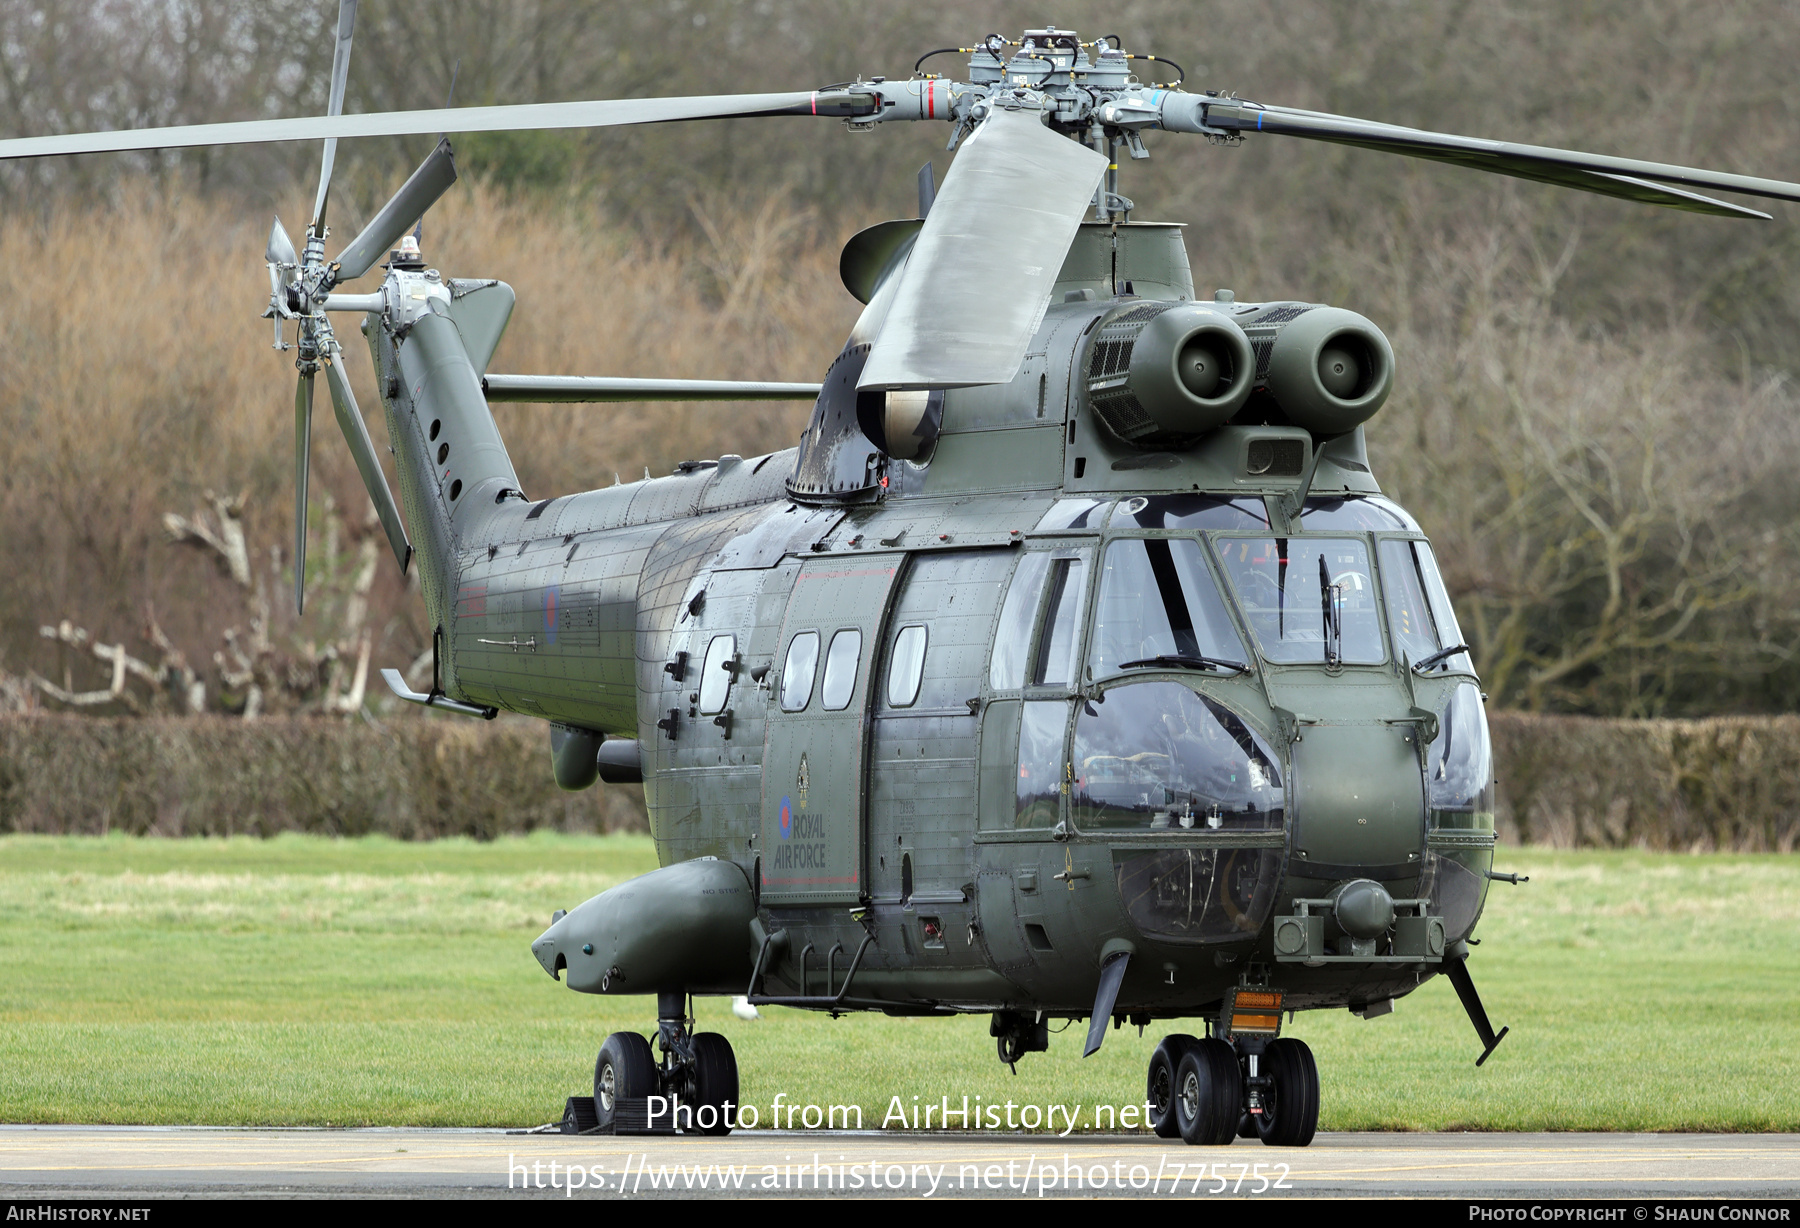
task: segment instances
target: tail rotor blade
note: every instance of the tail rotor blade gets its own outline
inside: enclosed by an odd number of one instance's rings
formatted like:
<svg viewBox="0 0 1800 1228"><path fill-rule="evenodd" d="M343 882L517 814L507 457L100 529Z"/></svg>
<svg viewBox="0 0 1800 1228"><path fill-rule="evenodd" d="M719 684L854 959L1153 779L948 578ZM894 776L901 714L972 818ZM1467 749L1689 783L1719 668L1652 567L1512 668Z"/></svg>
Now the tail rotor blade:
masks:
<svg viewBox="0 0 1800 1228"><path fill-rule="evenodd" d="M442 139L436 148L366 227L337 258L335 280L339 282L353 280L367 272L428 210L457 179L453 151L447 139Z"/></svg>
<svg viewBox="0 0 1800 1228"><path fill-rule="evenodd" d="M272 226L265 254L265 260L272 264L297 264L298 257L290 238L276 216Z"/></svg>
<svg viewBox="0 0 1800 1228"><path fill-rule="evenodd" d="M411 549L399 512L381 467L343 366L340 355L326 358L326 375L337 419L401 570L405 572L409 564Z"/></svg>
<svg viewBox="0 0 1800 1228"><path fill-rule="evenodd" d="M340 0L327 115L334 117L342 112L358 0ZM325 140L320 176L312 222L313 233L322 234L334 166L337 141L336 137Z"/></svg>
<svg viewBox="0 0 1800 1228"><path fill-rule="evenodd" d="M299 378L295 396L296 492L296 538L294 565L296 614L303 613L304 605L311 416L312 410L313 374L302 373Z"/></svg>

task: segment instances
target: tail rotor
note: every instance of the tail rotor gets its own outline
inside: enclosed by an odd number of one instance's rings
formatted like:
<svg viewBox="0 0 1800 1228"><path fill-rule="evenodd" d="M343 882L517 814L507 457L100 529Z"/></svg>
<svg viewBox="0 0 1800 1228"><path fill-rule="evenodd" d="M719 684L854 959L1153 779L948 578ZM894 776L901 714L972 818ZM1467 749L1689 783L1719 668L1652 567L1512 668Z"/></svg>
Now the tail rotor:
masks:
<svg viewBox="0 0 1800 1228"><path fill-rule="evenodd" d="M294 595L296 613L304 613L307 521L314 378L323 366L337 419L402 571L410 562L411 546L341 361L343 355L325 313L334 286L366 274L456 181L453 150L444 138L408 180L346 248L329 265L324 257L326 222L338 138L325 139L313 213L300 254L278 218L274 221L265 251L270 280L270 304L263 317L274 319L275 349L297 348L298 378L294 400L295 479ZM358 0L340 0L327 114L334 118L342 113ZM296 345L289 346L282 331L285 320L297 321Z"/></svg>

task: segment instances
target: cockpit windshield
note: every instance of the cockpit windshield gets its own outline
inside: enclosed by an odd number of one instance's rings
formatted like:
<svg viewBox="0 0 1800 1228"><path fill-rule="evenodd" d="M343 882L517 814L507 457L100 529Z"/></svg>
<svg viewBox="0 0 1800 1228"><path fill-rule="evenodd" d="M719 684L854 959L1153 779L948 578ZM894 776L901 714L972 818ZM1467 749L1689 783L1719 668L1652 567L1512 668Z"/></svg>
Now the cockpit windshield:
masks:
<svg viewBox="0 0 1800 1228"><path fill-rule="evenodd" d="M1265 660L1281 664L1329 663L1380 664L1385 656L1367 546L1358 539L1308 536L1289 538L1221 537L1215 540L1218 554Z"/></svg>
<svg viewBox="0 0 1800 1228"><path fill-rule="evenodd" d="M1108 546L1104 559L1095 623L1092 676L1100 678L1159 659L1222 662L1238 668L1248 659L1198 542L1191 538L1116 539Z"/></svg>

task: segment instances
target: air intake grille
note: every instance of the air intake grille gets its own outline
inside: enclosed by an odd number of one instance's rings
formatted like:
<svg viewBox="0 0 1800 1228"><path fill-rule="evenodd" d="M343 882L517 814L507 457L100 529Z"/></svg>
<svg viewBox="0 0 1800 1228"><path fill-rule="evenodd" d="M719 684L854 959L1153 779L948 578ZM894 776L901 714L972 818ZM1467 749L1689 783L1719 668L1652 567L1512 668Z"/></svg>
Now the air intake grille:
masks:
<svg viewBox="0 0 1800 1228"><path fill-rule="evenodd" d="M1284 305L1273 308L1254 318L1252 324L1270 325L1286 323L1313 309L1310 305Z"/></svg>
<svg viewBox="0 0 1800 1228"><path fill-rule="evenodd" d="M1256 369L1255 382L1259 385L1264 384L1268 377L1273 346L1281 326L1312 310L1314 306L1306 304L1284 304L1271 307L1240 321L1252 345Z"/></svg>
<svg viewBox="0 0 1800 1228"><path fill-rule="evenodd" d="M1252 339L1252 349L1255 357L1256 375L1256 380L1259 384L1266 381L1268 375L1273 345L1273 336L1262 339Z"/></svg>
<svg viewBox="0 0 1800 1228"><path fill-rule="evenodd" d="M1131 360L1137 336L1148 322L1177 304L1152 302L1134 306L1107 320L1093 346L1087 378L1088 400L1109 430L1126 442L1161 443L1159 426L1146 414L1137 398L1130 390L1128 379Z"/></svg>

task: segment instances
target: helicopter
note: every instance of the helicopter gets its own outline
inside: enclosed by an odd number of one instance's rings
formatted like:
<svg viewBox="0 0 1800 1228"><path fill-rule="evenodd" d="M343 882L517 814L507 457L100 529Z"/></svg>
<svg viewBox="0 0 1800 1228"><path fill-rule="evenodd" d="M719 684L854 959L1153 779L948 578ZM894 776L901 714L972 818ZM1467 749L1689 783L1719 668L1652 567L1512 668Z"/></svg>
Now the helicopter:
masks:
<svg viewBox="0 0 1800 1228"><path fill-rule="evenodd" d="M1343 1009L1374 1018L1435 975L1449 976L1488 1058L1500 1042L1467 966L1495 872L1492 756L1479 681L1425 532L1376 482L1364 432L1392 389L1395 354L1381 329L1357 313L1325 304L1197 295L1180 226L1136 219L1118 170L1166 132L1231 144L1268 134L1345 144L1720 217L1769 218L1695 189L1800 201L1800 184L1443 134L1138 81L1133 65L1159 59L1051 26L926 53L905 80L876 77L799 92L343 114L357 0L341 0L326 116L0 141L0 158L264 141L325 141L315 207L298 250L277 219L266 249L275 347L296 354L296 606L302 607L314 382L322 370L338 422L401 570L415 563L433 635L429 691L382 671L401 700L480 719L508 711L545 719L557 784L642 782L661 868L557 913L530 950L545 972L581 993L655 995L658 1032L606 1037L579 1129L729 1133L739 1070L726 1038L693 1030L692 997L717 994L830 1014L985 1015L1003 1063L1048 1049L1051 1020L1086 1021L1089 1056L1114 1025L1193 1020L1155 1045L1145 1076L1151 1128L1189 1144L1306 1146L1318 1126L1321 1078L1309 1048L1282 1027L1300 1010ZM916 217L875 224L847 242L839 273L864 311L817 384L507 374L488 370L515 301L504 281L446 276L425 261L414 226L457 179L448 136L356 237L328 260L326 219L337 140L350 137L821 115L861 130L896 121L947 123L956 155L941 187L922 169ZM672 475L546 498L523 492L491 407L508 401L811 400L812 416L794 449L682 463ZM400 491L395 498L347 378L332 315L356 315L373 359ZM923 71L938 54L967 56L964 81ZM343 291L381 264L378 291Z"/></svg>

